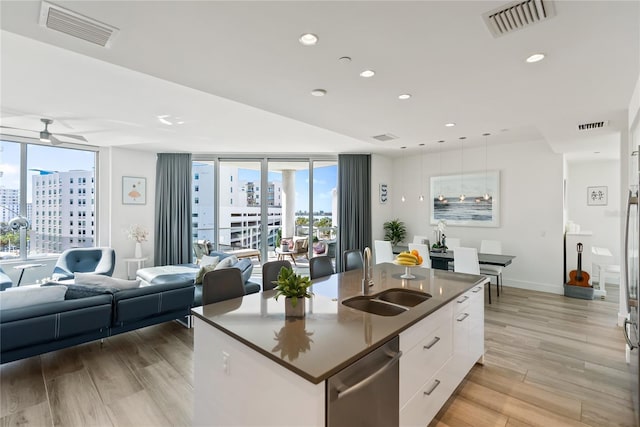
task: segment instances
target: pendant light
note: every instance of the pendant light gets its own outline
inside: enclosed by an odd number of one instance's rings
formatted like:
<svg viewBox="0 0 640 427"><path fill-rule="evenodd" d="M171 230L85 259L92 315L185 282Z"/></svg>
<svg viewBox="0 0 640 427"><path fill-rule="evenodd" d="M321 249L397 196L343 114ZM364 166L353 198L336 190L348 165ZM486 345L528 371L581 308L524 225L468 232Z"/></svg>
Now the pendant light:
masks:
<svg viewBox="0 0 640 427"><path fill-rule="evenodd" d="M461 189L459 199L462 203L464 201L466 197L463 190L464 182L464 162L463 164L464 158L463 145L465 137L460 137L461 143Z"/></svg>
<svg viewBox="0 0 640 427"><path fill-rule="evenodd" d="M424 201L424 193L423 189L424 185L423 183L424 179L424 147L425 145L426 144L422 143L418 146L422 147L421 154L421 163L420 161L421 167L421 171L420 190L421 192L419 197L419 201L422 202Z"/></svg>
<svg viewBox="0 0 640 427"><path fill-rule="evenodd" d="M442 175L442 170L441 153L442 149L441 148L438 150L439 164L439 177L443 176ZM441 191L441 184L440 179L438 183L439 191L438 200L442 202L445 198ZM442 144L446 141L442 140L438 140L438 144Z"/></svg>
<svg viewBox="0 0 640 427"><path fill-rule="evenodd" d="M491 197L488 192L487 183L487 140L490 133L484 133L483 135L485 138L485 192L483 195L483 200L488 201Z"/></svg>

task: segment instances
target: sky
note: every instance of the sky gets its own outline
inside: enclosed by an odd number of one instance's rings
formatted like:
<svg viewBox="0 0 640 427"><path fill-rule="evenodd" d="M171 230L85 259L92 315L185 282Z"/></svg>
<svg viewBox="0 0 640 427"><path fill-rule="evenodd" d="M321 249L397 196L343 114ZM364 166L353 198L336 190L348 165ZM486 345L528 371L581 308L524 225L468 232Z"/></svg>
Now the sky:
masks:
<svg viewBox="0 0 640 427"><path fill-rule="evenodd" d="M55 171L84 170L92 170L95 166L95 152L49 146L29 144L27 150L27 168ZM1 141L0 162L0 169L3 173L2 181L0 182L0 186L11 189L19 189L20 153L20 144L6 141ZM29 170L27 198L28 203L32 202L31 193L31 176L40 172Z"/></svg>
<svg viewBox="0 0 640 427"><path fill-rule="evenodd" d="M332 194L332 190L337 187L337 165L330 165L332 166L315 167L313 171L314 179L314 194L313 198L314 208L316 212L322 210L326 212L331 212ZM309 204L309 175L308 170L300 170L295 172L295 189L296 193L295 206L295 211L307 211ZM239 169L238 176L240 180L255 181L259 182L260 178L260 171L245 169ZM281 173L269 171L268 176L268 181L282 181Z"/></svg>

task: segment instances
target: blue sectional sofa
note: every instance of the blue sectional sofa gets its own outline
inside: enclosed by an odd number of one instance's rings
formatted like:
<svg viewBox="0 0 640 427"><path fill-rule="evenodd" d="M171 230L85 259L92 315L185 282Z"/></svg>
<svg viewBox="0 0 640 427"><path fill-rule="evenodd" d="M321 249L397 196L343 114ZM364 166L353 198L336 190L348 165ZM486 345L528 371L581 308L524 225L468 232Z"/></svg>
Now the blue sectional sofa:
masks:
<svg viewBox="0 0 640 427"><path fill-rule="evenodd" d="M138 278L152 285L187 284L195 285L195 291L194 295L193 306L197 307L202 305L202 288L201 284L195 284L195 280L200 268L197 264L181 264L183 265L142 268L138 270L136 274ZM239 260L230 268L237 268L241 271L245 289L245 294L255 293L261 291L261 285L250 280L253 269L253 265L250 259L244 258ZM221 260L233 255L222 252L211 251L209 256L216 256Z"/></svg>
<svg viewBox="0 0 640 427"><path fill-rule="evenodd" d="M120 290L113 288L94 288L90 290L80 285L69 285L63 301L45 303L18 308L0 309L0 364L107 337L151 325L188 316L194 300L194 283L173 283L145 286L133 289Z"/></svg>

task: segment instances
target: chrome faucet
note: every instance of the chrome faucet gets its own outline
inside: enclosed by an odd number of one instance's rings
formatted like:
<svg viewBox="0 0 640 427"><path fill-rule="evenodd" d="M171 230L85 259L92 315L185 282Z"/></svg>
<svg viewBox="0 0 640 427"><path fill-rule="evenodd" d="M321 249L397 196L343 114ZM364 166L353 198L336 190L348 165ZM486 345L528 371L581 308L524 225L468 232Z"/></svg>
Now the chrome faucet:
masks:
<svg viewBox="0 0 640 427"><path fill-rule="evenodd" d="M372 254L369 247L365 247L363 254L363 259L364 263L363 268L362 291L363 295L367 295L369 292L369 287L373 286L373 281L371 275L372 275L371 270L372 270L371 263Z"/></svg>

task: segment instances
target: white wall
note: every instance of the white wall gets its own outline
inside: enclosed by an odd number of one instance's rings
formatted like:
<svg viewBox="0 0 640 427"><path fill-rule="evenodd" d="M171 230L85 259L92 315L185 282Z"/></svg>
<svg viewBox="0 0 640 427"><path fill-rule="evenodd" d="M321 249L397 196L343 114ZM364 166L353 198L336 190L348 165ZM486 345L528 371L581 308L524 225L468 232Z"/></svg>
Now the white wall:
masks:
<svg viewBox="0 0 640 427"><path fill-rule="evenodd" d="M603 160L602 161L574 162L568 164L567 187L567 206L568 220L580 225L580 231L593 231L592 246L609 248L614 257L611 263L620 264L620 237L619 233L621 216L620 207L621 188L620 179L620 160ZM592 186L608 186L608 204L604 206L587 206L587 188Z"/></svg>
<svg viewBox="0 0 640 427"><path fill-rule="evenodd" d="M464 246L479 247L481 239L496 239L502 241L504 253L517 256L513 263L503 273L505 285L563 294L563 160L561 155L553 153L545 141L539 141L488 147L488 170L499 170L501 174L501 223L499 228L467 227L448 226L446 235L461 238ZM419 154L409 153L401 158L393 159L393 190L390 194L393 210L376 213L373 234L381 232L382 221L397 217L408 225L408 241L416 234L431 236L433 226L429 223L430 209L429 180L432 175L460 174L460 151L454 150L442 153L442 167L436 153L424 154L424 173L420 172L421 159ZM477 149L465 149L465 173L484 171L484 162L474 164L474 159L484 159L484 147ZM380 168L374 168L374 183L388 178ZM425 201L421 203L418 199L421 192L425 193ZM399 199L404 191L406 200L403 204ZM378 164L383 167L387 164L379 160ZM374 203L373 212L378 207Z"/></svg>
<svg viewBox="0 0 640 427"><path fill-rule="evenodd" d="M113 247L116 253L116 268L114 272L114 277L126 278L127 273L124 258L133 258L135 242L128 239L125 232L131 225L138 224L145 228L150 232L148 241L142 243L143 255L149 258L146 263L146 267L154 265L153 243L154 239L155 186L156 154L148 152L125 149L115 147L101 149L99 159L99 228L99 245ZM122 176L142 177L146 178L146 186L147 196L145 205L123 205L122 200ZM136 266L131 265L132 273Z"/></svg>
<svg viewBox="0 0 640 427"><path fill-rule="evenodd" d="M390 158L380 155L372 154L371 159L372 172L371 193L371 200L372 210L371 214L372 226L372 240L383 240L384 236L383 223L393 218L393 205L392 201L397 188L393 184L393 162ZM379 188L381 183L386 183L388 186L389 199L386 204L380 203Z"/></svg>

